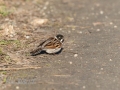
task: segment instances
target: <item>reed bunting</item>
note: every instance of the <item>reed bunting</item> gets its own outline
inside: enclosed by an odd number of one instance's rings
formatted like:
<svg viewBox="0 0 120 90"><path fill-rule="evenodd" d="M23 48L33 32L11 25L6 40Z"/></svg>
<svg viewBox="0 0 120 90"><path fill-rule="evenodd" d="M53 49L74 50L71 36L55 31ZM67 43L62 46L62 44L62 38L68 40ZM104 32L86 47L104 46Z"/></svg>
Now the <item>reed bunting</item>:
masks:
<svg viewBox="0 0 120 90"><path fill-rule="evenodd" d="M61 51L62 49L62 45L64 41L64 36L60 34L56 35L55 37L51 37L41 43L40 42L40 46L39 44L38 47L34 50L29 53L33 56L40 54L43 50L44 51L49 54L55 54Z"/></svg>

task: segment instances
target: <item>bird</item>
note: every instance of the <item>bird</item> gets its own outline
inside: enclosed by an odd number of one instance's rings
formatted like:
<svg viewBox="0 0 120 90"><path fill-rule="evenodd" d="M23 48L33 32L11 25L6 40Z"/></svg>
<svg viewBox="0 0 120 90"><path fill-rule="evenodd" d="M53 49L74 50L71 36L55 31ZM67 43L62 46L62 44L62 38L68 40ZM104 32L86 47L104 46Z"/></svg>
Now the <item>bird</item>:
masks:
<svg viewBox="0 0 120 90"><path fill-rule="evenodd" d="M39 44L36 49L30 52L31 56L35 56L39 54L43 51L49 54L55 54L61 51L62 50L62 46L64 41L64 36L60 34L55 35L57 36L50 37L46 40Z"/></svg>

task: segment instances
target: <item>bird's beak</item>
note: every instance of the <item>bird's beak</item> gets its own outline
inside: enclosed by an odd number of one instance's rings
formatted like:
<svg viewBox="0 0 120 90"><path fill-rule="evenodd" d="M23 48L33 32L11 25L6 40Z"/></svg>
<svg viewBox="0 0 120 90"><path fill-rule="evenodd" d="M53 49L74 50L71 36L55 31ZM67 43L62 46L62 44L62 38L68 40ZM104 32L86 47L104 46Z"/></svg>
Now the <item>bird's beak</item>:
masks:
<svg viewBox="0 0 120 90"><path fill-rule="evenodd" d="M61 39L61 42L64 42L64 39Z"/></svg>

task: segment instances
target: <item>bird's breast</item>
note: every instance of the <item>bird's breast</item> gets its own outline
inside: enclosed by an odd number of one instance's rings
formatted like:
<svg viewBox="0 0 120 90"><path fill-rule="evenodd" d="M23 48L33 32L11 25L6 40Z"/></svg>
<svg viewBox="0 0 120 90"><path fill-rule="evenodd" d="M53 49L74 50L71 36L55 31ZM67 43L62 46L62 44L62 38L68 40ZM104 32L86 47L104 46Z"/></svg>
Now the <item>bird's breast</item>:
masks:
<svg viewBox="0 0 120 90"><path fill-rule="evenodd" d="M61 49L62 48L57 48L55 49L46 49L46 52L50 54L59 52Z"/></svg>

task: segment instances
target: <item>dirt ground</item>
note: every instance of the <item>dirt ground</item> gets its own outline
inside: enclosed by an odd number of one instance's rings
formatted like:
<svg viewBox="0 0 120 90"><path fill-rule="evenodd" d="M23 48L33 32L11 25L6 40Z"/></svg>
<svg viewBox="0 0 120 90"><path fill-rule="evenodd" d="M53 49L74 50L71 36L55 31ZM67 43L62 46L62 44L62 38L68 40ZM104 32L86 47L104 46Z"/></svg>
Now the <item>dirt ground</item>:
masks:
<svg viewBox="0 0 120 90"><path fill-rule="evenodd" d="M120 22L120 9L119 0L0 0L0 90L17 90L15 89L22 90L119 90L120 86L120 69L119 71L120 63L120 32L119 28ZM63 45L63 49L61 53L54 55L43 54L35 56L30 56L29 52L33 50L39 43L51 36L55 36L57 34L63 34L65 38L65 41Z"/></svg>

